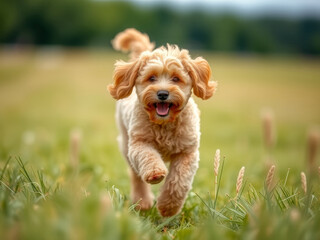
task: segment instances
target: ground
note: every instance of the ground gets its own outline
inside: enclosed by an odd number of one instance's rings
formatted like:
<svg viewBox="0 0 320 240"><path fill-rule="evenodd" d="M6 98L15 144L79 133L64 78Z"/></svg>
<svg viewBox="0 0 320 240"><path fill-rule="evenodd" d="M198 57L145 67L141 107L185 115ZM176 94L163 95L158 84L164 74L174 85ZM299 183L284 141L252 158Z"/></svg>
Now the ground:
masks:
<svg viewBox="0 0 320 240"><path fill-rule="evenodd" d="M308 135L310 131L317 134L320 122L320 60L309 57L287 56L228 55L203 52L191 52L194 57L201 55L207 59L212 67L214 80L218 81L218 90L213 98L205 101L196 99L201 111L201 129L200 166L195 178L192 190L180 215L167 219L162 219L154 208L148 212L140 213L135 211L129 200L130 186L126 163L119 152L116 140L117 132L114 116L115 102L105 88L112 81L113 64L118 58L126 59L125 55L98 49L63 49L59 48L31 49L10 48L1 50L0 55L0 211L0 233L7 238L42 239L82 239L93 238L128 239L186 239L219 237L259 239L292 235L294 239L319 239L319 190L320 174L310 172L308 162ZM266 146L263 133L263 118L266 114L272 118L271 124L274 128L275 139L272 146ZM214 155L217 148L221 150L221 166L217 185L213 171ZM276 165L272 191L268 191L264 185L268 169L272 164ZM245 165L244 181L240 195L236 198L236 183L239 170ZM307 194L302 190L300 174L306 172L308 183ZM317 155L314 170L320 165ZM153 186L153 190L156 195L160 186ZM214 194L219 185L218 199Z"/></svg>

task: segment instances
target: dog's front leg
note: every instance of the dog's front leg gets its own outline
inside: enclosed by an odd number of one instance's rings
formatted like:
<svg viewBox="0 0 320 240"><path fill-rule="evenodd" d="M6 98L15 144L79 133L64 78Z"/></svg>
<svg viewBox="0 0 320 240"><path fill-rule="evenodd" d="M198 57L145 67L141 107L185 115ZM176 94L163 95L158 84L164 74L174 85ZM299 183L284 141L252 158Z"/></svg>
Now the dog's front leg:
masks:
<svg viewBox="0 0 320 240"><path fill-rule="evenodd" d="M141 178L144 181L151 184L157 184L163 180L167 173L167 169L159 153L152 146L152 145L143 141L137 141L131 140L129 142L128 157L132 167L135 171Z"/></svg>
<svg viewBox="0 0 320 240"><path fill-rule="evenodd" d="M198 151L188 154L180 154L174 157L171 162L170 166L169 173L163 186L161 190L160 196L158 198L157 206L159 211L162 216L172 216L178 213L181 209L183 205L186 198L187 194L191 188L194 176L198 167L199 155Z"/></svg>

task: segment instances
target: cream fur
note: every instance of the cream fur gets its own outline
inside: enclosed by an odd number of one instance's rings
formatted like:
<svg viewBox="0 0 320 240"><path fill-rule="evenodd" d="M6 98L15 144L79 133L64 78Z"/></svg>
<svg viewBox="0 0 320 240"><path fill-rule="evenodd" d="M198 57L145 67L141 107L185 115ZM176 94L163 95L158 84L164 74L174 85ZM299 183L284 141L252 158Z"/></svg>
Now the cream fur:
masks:
<svg viewBox="0 0 320 240"><path fill-rule="evenodd" d="M165 178L165 182L162 187L157 202L158 210L162 216L171 216L180 212L188 192L191 188L194 176L198 167L199 157L200 127L199 110L191 96L192 90L196 96L205 99L211 97L215 89L215 82L209 80L212 73L207 62L203 58L191 59L187 50L181 50L177 47L168 45L167 48L162 47L152 51L154 45L150 43L148 36L133 29L129 29L116 36L113 42L116 49L131 51L131 62L117 61L114 77L114 83L108 87L111 94L117 101L116 118L120 133L118 139L120 148L131 168L131 195L133 202L138 202L142 210L149 209L153 204L153 196L149 184L157 184ZM157 94L161 90L169 91L169 96L166 101L170 106L168 115L164 116L157 114L158 99ZM170 165L168 171L165 162Z"/></svg>

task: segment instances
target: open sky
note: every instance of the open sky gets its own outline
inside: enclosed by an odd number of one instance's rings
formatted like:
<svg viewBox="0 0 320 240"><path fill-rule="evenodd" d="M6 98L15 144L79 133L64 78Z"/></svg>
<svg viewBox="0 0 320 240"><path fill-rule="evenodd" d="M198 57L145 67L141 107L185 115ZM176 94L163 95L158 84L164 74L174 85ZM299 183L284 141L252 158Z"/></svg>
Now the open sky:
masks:
<svg viewBox="0 0 320 240"><path fill-rule="evenodd" d="M213 11L218 12L225 11L234 12L238 14L251 16L262 15L278 15L282 16L295 17L308 16L313 17L320 18L320 0L170 0L130 0L144 6L148 6L158 4L163 4L167 5L183 10L197 7L209 11Z"/></svg>

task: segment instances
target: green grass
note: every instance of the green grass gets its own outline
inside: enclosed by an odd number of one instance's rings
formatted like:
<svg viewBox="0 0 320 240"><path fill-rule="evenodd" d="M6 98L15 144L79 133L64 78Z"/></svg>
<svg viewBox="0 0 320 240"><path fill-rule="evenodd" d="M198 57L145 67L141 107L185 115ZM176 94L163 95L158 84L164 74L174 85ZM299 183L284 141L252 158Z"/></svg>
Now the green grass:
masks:
<svg viewBox="0 0 320 240"><path fill-rule="evenodd" d="M297 57L284 57L232 56L204 53L213 69L214 78L219 82L219 89L213 98L206 101L196 100L201 111L201 161L193 186L181 214L167 219L160 218L155 207L149 211L140 213L135 210L129 199L130 186L126 163L119 153L116 140L117 132L114 116L115 102L107 92L106 87L111 81L114 61L125 56L106 51L82 50L43 49L34 51L1 50L0 56L0 237L6 239L187 239L296 239L320 239L320 175L308 173L306 159L307 131L320 125L320 69L320 60ZM270 151L264 147L261 117L261 111L266 108L273 110L276 129L276 144ZM217 148L221 149L221 157L224 161L223 172L221 165L217 187L214 183L213 164L214 153ZM274 188L268 192L264 183L270 161L276 165ZM79 161L71 161L72 143L70 139L73 132L79 133ZM236 197L236 183L238 172L242 165L246 167L243 187L240 195ZM301 187L300 171L306 172L308 179L308 193L304 193ZM154 194L158 193L159 186L153 186ZM219 190L216 199L214 193L219 185ZM320 165L318 155L316 166Z"/></svg>

